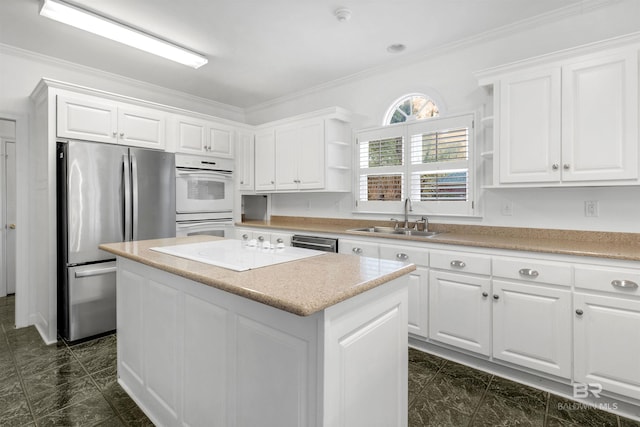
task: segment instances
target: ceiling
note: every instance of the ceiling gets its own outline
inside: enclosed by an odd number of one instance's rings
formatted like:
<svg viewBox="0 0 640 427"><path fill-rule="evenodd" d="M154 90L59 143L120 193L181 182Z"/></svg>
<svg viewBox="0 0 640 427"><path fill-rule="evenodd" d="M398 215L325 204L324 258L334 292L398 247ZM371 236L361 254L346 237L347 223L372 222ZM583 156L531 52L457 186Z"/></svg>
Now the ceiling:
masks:
<svg viewBox="0 0 640 427"><path fill-rule="evenodd" d="M427 54L430 50L522 20L588 1L584 0L250 0L77 0L73 3L207 55L209 63L195 70L39 16L39 0L2 0L0 7L0 43L20 48L243 108L248 108L311 87L323 84L397 61L402 56ZM351 20L339 23L333 12L342 6L352 10ZM408 47L403 53L387 53L387 45L403 43Z"/></svg>

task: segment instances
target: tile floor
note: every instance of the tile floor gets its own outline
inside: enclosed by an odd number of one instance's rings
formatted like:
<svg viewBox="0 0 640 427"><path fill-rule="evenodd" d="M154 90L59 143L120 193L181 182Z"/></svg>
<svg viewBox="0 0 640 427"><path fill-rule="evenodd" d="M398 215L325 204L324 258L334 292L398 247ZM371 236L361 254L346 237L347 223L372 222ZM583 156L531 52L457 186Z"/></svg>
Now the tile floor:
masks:
<svg viewBox="0 0 640 427"><path fill-rule="evenodd" d="M18 329L13 328L14 308L14 297L0 298L0 426L148 426L153 425L116 382L116 336L112 335L71 346L61 341L51 346L45 346L34 327ZM640 427L640 423L591 409L563 410L568 401L545 392L531 388L427 354L409 349L409 427L430 426L591 426Z"/></svg>

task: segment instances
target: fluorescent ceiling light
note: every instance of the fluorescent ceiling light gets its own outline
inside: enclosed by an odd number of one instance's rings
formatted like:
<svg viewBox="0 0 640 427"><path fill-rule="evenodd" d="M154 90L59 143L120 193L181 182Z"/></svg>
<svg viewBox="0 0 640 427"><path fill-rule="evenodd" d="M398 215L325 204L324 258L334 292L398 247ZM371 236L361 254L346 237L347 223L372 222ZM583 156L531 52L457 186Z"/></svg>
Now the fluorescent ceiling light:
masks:
<svg viewBox="0 0 640 427"><path fill-rule="evenodd" d="M183 48L106 18L58 0L44 0L40 11L40 15L110 39L150 53L172 60L197 69L208 62L207 58Z"/></svg>

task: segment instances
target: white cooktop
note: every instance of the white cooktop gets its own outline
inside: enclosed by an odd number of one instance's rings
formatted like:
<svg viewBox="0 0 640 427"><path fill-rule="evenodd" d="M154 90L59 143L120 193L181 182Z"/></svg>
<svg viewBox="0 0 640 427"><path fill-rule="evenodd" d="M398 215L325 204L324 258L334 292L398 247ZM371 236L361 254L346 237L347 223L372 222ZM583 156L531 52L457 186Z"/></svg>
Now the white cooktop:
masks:
<svg viewBox="0 0 640 427"><path fill-rule="evenodd" d="M271 246L267 248L252 245L240 240L227 239L229 240L221 240L188 244L149 248L155 251L164 253L237 271L243 271L325 254L325 252L297 247L284 247L278 248Z"/></svg>

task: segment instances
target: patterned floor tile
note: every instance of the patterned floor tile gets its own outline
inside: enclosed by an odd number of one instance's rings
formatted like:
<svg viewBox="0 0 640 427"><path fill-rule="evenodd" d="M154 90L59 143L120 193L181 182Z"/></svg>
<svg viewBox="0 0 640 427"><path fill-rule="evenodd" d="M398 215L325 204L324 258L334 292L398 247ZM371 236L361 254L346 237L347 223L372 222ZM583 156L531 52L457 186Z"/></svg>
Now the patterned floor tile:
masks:
<svg viewBox="0 0 640 427"><path fill-rule="evenodd" d="M58 411L45 416L37 420L37 426L61 426L70 427L79 426L77 427L92 426L113 419L116 415L107 402L102 396L98 394L80 402L66 407Z"/></svg>
<svg viewBox="0 0 640 427"><path fill-rule="evenodd" d="M137 406L121 414L121 416L127 426L136 427L153 427L153 424Z"/></svg>
<svg viewBox="0 0 640 427"><path fill-rule="evenodd" d="M540 427L544 427L545 417L545 412L529 405L527 401L523 401L517 402L513 400L509 400L502 396L488 393L481 403L473 419L471 426L478 427L486 426L503 427L517 426Z"/></svg>
<svg viewBox="0 0 640 427"><path fill-rule="evenodd" d="M415 399L414 406L426 405L432 408L432 412L436 412L438 408L442 409L453 410L471 416L486 391L487 385L482 381L467 378L463 379L459 379L448 375L444 375L440 371L425 387Z"/></svg>
<svg viewBox="0 0 640 427"><path fill-rule="evenodd" d="M540 411L546 411L548 397L548 393L540 390L505 379L500 377L494 376L491 382L488 390L489 392L516 402L520 404L525 404Z"/></svg>
<svg viewBox="0 0 640 427"><path fill-rule="evenodd" d="M73 359L66 363L57 365L50 369L51 364L49 360L45 359L41 365L37 363L29 366L22 373L23 382L28 396L34 396L53 393L67 384L78 380L88 375L85 370L78 362ZM42 359L36 359L35 363L39 361ZM42 366L41 370L38 366Z"/></svg>
<svg viewBox="0 0 640 427"><path fill-rule="evenodd" d="M92 373L115 367L117 363L117 348L115 335L111 335L70 347L73 353L90 374Z"/></svg>
<svg viewBox="0 0 640 427"><path fill-rule="evenodd" d="M83 379L65 384L58 388L53 393L49 392L39 394L30 397L33 412L36 419L40 418L81 402L87 399L101 394L89 377Z"/></svg>

